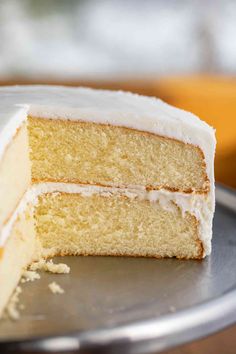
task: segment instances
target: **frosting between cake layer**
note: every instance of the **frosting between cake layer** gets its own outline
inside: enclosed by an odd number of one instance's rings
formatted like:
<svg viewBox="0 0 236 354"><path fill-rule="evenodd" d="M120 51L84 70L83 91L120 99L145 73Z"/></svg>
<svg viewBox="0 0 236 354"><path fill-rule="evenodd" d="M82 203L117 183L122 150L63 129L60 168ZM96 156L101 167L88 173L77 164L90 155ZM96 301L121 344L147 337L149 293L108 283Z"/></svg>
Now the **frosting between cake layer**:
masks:
<svg viewBox="0 0 236 354"><path fill-rule="evenodd" d="M25 194L14 213L7 224L5 224L1 231L0 238L0 246L4 245L18 216L23 212L28 204L35 205L37 202L39 196L48 193L78 193L88 197L94 194L99 194L105 197L108 197L114 194L123 195L130 199L137 198L147 200L154 203L159 202L162 207L167 210L174 210L176 204L183 213L188 212L194 215L199 222L199 237L203 243L205 255L209 254L211 250L211 230L212 214L211 201L209 195L189 194L177 192L171 192L164 190L159 190L149 191L132 188L127 189L108 187L104 187L87 185L83 185L67 183L60 183L48 182L44 183L34 184Z"/></svg>

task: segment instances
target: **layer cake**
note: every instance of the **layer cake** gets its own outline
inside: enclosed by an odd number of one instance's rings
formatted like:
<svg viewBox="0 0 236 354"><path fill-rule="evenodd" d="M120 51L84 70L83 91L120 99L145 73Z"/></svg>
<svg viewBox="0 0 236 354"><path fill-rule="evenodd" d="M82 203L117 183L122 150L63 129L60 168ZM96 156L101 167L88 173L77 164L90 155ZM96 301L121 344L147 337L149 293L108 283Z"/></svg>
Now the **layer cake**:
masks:
<svg viewBox="0 0 236 354"><path fill-rule="evenodd" d="M0 312L1 314L24 269L32 262L42 257L50 257L58 255L114 255L118 256L173 257L188 259L201 259L211 252L212 222L215 204L214 193L214 170L215 134L213 129L194 115L168 105L160 100L122 92L51 86L15 86L0 88L0 282Z"/></svg>

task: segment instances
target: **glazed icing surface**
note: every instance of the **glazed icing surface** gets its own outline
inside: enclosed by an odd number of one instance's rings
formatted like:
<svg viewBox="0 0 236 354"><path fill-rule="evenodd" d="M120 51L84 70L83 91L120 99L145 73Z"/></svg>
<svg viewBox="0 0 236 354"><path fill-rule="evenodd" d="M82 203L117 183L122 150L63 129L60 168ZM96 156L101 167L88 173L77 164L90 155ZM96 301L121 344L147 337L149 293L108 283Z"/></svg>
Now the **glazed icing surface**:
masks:
<svg viewBox="0 0 236 354"><path fill-rule="evenodd" d="M195 216L199 222L199 237L203 243L205 255L209 254L211 250L211 232L212 226L209 221L212 217L211 203L209 195L189 194L177 192L171 192L164 190L157 190L149 191L132 188L134 189L95 186L89 185L84 185L68 183L62 183L49 182L45 183L34 184L25 194L10 220L2 229L0 239L0 247L4 245L11 232L14 223L19 215L24 212L28 204L36 206L39 196L48 193L71 193L80 194L84 196L89 197L94 194L98 194L105 197L110 197L113 195L123 195L131 199L137 198L143 200L147 200L152 203L158 202L161 206L163 208L169 211L174 211L177 205L180 209L183 215L188 212Z"/></svg>

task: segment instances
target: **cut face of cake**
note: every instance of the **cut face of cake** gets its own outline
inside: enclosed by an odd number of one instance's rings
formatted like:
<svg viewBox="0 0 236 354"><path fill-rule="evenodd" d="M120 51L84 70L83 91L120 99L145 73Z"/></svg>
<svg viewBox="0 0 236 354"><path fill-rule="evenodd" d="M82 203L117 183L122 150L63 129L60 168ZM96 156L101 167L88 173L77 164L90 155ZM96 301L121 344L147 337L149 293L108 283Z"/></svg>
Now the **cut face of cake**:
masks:
<svg viewBox="0 0 236 354"><path fill-rule="evenodd" d="M0 89L0 282L0 315L3 310L22 273L31 262L40 258L61 255L104 255L157 257L174 257L186 259L200 259L211 252L212 221L214 212L214 171L215 135L213 129L193 115L168 105L160 100L122 92L50 86L20 86L16 87L4 87Z"/></svg>
<svg viewBox="0 0 236 354"><path fill-rule="evenodd" d="M32 167L32 178L34 182L50 181L57 182L71 182L79 184L100 185L114 187L144 187L149 190L162 189L189 193L195 191L200 193L209 192L209 180L207 176L204 155L198 147L175 140L163 137L150 133L120 127L90 123L65 121L34 118L29 118L29 125Z"/></svg>

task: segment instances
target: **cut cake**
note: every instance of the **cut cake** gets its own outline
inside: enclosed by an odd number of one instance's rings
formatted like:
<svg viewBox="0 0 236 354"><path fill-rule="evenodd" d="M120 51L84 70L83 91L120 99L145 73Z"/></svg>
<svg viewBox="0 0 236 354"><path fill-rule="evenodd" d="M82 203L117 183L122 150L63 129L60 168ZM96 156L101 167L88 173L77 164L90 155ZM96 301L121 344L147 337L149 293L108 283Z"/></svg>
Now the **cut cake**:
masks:
<svg viewBox="0 0 236 354"><path fill-rule="evenodd" d="M215 135L213 129L192 114L170 106L158 99L121 92L50 86L15 86L0 88L0 285L0 314L17 285L22 273L31 262L40 258L58 255L111 255L155 257L174 257L186 259L200 259L209 254L211 249L212 222L214 211L214 171Z"/></svg>

